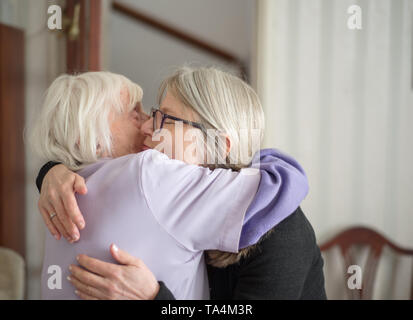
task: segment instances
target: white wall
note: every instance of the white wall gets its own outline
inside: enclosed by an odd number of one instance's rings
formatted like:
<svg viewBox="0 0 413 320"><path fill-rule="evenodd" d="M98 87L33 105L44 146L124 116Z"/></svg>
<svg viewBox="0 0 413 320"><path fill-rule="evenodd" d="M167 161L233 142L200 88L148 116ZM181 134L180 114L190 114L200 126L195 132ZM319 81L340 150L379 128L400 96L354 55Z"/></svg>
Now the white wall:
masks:
<svg viewBox="0 0 413 320"><path fill-rule="evenodd" d="M172 71L171 67L178 66L188 62L209 65L214 64L234 70L221 60L179 41L178 41L118 13L114 11L108 18L109 38L107 42L110 48L107 68L114 72L124 74L141 85L144 91L144 105L148 108L156 104L156 99L158 87L162 79ZM139 1L125 0L121 2L138 9L165 22L222 48L241 58L249 68L253 46L253 36L255 0L173 0L143 0Z"/></svg>
<svg viewBox="0 0 413 320"><path fill-rule="evenodd" d="M265 146L275 146L295 156L305 168L310 182L310 193L302 206L313 225L320 243L338 231L351 225L362 224L375 228L401 245L413 247L413 166L413 128L410 123L413 117L412 62L412 0L259 0L258 89L266 110L267 126ZM362 7L362 30L348 30L347 25L347 7L356 3ZM376 292L375 298L388 297L393 291L388 289L383 279L378 285L380 292ZM403 295L407 293L410 274L407 272ZM336 288L328 282L328 291L333 294Z"/></svg>

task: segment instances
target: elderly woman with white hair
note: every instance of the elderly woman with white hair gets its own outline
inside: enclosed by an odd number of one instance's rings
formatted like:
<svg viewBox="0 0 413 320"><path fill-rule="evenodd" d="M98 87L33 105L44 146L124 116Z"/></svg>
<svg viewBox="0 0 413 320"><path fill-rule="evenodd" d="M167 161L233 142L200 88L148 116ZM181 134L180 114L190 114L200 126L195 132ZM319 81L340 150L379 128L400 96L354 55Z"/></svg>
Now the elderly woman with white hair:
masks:
<svg viewBox="0 0 413 320"><path fill-rule="evenodd" d="M44 298L76 298L68 283L76 286L76 294L83 299L152 299L167 291L179 299L204 299L209 297L208 283L203 251L208 250L208 264L225 268L253 254L257 242L266 238L273 228L295 212L308 191L305 173L296 161L278 151L269 149L259 152L259 144L251 143L251 136L257 129L259 133L258 143L262 139L263 119L262 108L254 91L242 80L213 68L182 68L162 83L160 98L160 108L151 110L150 119L140 109L140 90L126 78L108 73L88 73L77 76L61 76L50 87L35 132L35 147L48 159L62 164L78 173L69 173L63 166L56 166L45 176L51 180L42 186L39 208L50 231L58 239L62 233L69 242L56 241L49 233L46 240L42 285ZM51 284L51 277L47 272L50 265L62 266L64 275L70 275L60 290ZM314 268L319 273L321 256L315 250L311 255L318 261ZM261 173L246 171L251 162L258 164ZM88 194L76 196L77 204L73 205L74 191L83 189ZM323 298L324 281L318 285L317 297ZM250 136L248 140L242 139L243 130ZM71 188L59 189L60 181ZM107 250L110 243L117 243L123 250L113 245ZM311 270L313 262L305 267Z"/></svg>

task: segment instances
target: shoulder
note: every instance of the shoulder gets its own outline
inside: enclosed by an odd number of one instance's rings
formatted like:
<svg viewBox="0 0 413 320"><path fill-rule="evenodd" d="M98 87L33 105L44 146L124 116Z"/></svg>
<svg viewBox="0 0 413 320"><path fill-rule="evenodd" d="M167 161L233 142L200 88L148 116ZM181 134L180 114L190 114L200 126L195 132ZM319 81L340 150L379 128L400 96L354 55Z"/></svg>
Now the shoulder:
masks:
<svg viewBox="0 0 413 320"><path fill-rule="evenodd" d="M297 261L311 263L317 253L318 248L314 231L310 223L304 214L299 206L295 212L288 217L264 235L257 244L255 248L251 252L249 256L244 259L244 263L248 264L254 261L266 260L268 264L272 265L272 262L279 264L281 259L283 263Z"/></svg>
<svg viewBox="0 0 413 320"><path fill-rule="evenodd" d="M280 241L287 242L294 244L300 244L306 247L311 246L316 244L316 239L314 231L310 223L303 212L301 208L302 207L298 207L295 212L288 217L272 229L265 237L261 242L262 245L281 245Z"/></svg>
<svg viewBox="0 0 413 320"><path fill-rule="evenodd" d="M153 149L150 149L136 154L135 160L139 162L140 169L145 171L145 174L150 175L157 174L155 175L169 174L173 175L175 171L180 170L176 173L179 177L182 173L186 173L194 171L201 171L207 173L211 171L207 168L200 167L196 165L186 163L180 160L170 158L165 154Z"/></svg>
<svg viewBox="0 0 413 320"><path fill-rule="evenodd" d="M114 158L108 158L100 160L97 164L98 167L111 170L115 168L121 169L122 168L127 168L134 171L140 171L144 168L149 169L152 167L159 167L160 164L170 163L172 160L168 158L165 154L159 152L151 149L137 153L129 154L120 157Z"/></svg>

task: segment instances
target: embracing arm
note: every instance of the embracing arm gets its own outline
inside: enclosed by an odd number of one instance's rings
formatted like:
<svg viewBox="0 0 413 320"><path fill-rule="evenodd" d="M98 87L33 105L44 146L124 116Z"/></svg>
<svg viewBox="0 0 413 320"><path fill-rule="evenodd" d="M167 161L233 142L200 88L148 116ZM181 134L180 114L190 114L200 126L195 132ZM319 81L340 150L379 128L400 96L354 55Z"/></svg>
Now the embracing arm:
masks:
<svg viewBox="0 0 413 320"><path fill-rule="evenodd" d="M259 169L244 169L248 174L239 173L230 170L218 169L212 171L207 168L186 164L181 161L170 159L165 155L154 150L149 150L134 158L140 161L133 164L139 168L140 172L137 182L146 198L148 206L157 219L164 227L170 233L188 249L202 250L212 248L235 252L238 251L239 239L244 215L256 192L260 178ZM50 231L55 234L50 216L51 213L57 213L54 223L71 218L83 218L77 205L75 195L76 189L72 184L77 180L81 181L85 187L83 178L67 169L62 165L55 165L48 163L42 169L37 180L37 184L42 186L39 208ZM76 241L80 236L75 226L67 225L68 231L63 230L64 235L73 233ZM216 215L216 219L211 219L211 214ZM42 184L42 178L46 173L46 178ZM198 212L195 219L193 212ZM206 231L205 225L211 226ZM67 208L66 203L72 206ZM181 238L183 234L187 235Z"/></svg>
<svg viewBox="0 0 413 320"><path fill-rule="evenodd" d="M263 149L256 153L252 163L252 167L260 169L261 177L258 190L253 200L246 213L243 224L243 228L240 240L239 248L242 249L257 243L260 238L270 230L294 212L307 195L309 188L307 177L301 165L294 159L288 155L276 149Z"/></svg>
<svg viewBox="0 0 413 320"><path fill-rule="evenodd" d="M182 246L191 251L202 251L210 249L216 249L231 252L237 252L245 214L257 191L260 179L260 173L258 169L246 168L238 172L227 169L218 169L212 170L200 166L187 164L181 161L170 159L164 154L154 150L143 151L136 159L140 162L131 165L140 167L137 182L145 199L146 204L160 226Z"/></svg>
<svg viewBox="0 0 413 320"><path fill-rule="evenodd" d="M207 178L202 181L205 190L209 195L211 201L218 205L221 213L229 204L232 210L251 204L242 219L242 228L239 240L239 248L244 248L257 242L259 238L293 212L298 206L308 193L308 182L304 171L300 165L292 158L275 149L265 149L255 154L252 166L260 170L261 176L257 193L252 201L241 199L238 203L234 203L234 197L230 196L231 201L227 201L228 194L239 195L238 190L243 188L241 182L246 181L246 185L254 184L254 178L235 178L238 174L229 170L218 169L208 174L208 169L194 166L190 169L184 165L185 169L180 171L189 176L193 175L194 179ZM85 194L87 189L83 178L67 169L64 165L59 165L55 162L49 162L42 167L36 180L37 187L42 190L39 205L40 211L51 210L57 214L57 220L62 220L67 230L63 230L66 234L79 236L76 226L84 225L84 220L76 202L75 193ZM184 194L193 186L197 189L198 183L192 179L186 179L187 187L183 182L174 183L173 179L165 180L165 176L159 175L149 176L149 179L154 179L154 195L159 190L158 185L172 182L165 188L167 193L178 191ZM42 214L51 233L55 234L48 214ZM225 196L215 196L214 192L221 187L228 191ZM163 198L162 203L166 204L165 215L170 216L171 209ZM200 202L201 197L205 198L204 194L198 197L191 203ZM242 194L247 194L246 190L241 190ZM198 176L194 175L194 171L198 172ZM182 189L176 190L180 185ZM167 169L164 174L169 174ZM236 182L231 184L231 179ZM44 187L41 186L44 179ZM210 202L206 204L210 206Z"/></svg>
<svg viewBox="0 0 413 320"><path fill-rule="evenodd" d="M48 229L58 241L62 235L70 242L78 241L80 235L79 231L85 227L85 222L77 204L75 193L83 194L87 194L87 188L83 177L69 170L62 164L55 162L47 162L41 169L35 181L40 193L40 197L38 203L38 208ZM55 213L56 215L52 223L50 215Z"/></svg>
<svg viewBox="0 0 413 320"><path fill-rule="evenodd" d="M242 169L239 173L226 169L216 169L212 171L207 168L186 164L180 161L170 159L165 155L155 151L146 152L142 159L139 181L148 206L157 220L177 241L190 250L211 250L215 249L228 252L237 252L242 248L255 244L262 236L295 211L307 194L309 189L307 178L303 169L293 158L275 149L265 149L256 153L251 167ZM160 157L159 164L153 157Z"/></svg>

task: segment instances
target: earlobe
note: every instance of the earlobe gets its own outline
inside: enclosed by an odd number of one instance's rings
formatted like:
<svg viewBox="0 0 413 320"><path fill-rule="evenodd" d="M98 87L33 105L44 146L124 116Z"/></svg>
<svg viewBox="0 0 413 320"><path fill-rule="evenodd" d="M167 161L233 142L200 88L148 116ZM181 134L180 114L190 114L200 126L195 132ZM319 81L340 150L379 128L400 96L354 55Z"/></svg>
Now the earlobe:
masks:
<svg viewBox="0 0 413 320"><path fill-rule="evenodd" d="M225 152L224 157L225 158L227 158L229 156L231 149L232 145L231 140L228 134L220 130L218 136L219 142L218 142L220 147L218 148L223 151L219 151L221 152ZM225 142L225 146L224 144Z"/></svg>
<svg viewBox="0 0 413 320"><path fill-rule="evenodd" d="M230 152L231 148L231 141L228 135L225 135L226 147L226 156L228 156Z"/></svg>

